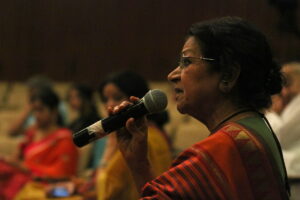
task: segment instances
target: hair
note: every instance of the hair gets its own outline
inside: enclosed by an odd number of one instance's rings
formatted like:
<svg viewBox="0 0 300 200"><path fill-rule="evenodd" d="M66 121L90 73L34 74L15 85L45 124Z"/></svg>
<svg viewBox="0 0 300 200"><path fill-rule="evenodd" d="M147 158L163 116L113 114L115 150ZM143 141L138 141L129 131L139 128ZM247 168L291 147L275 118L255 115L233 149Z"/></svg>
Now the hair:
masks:
<svg viewBox="0 0 300 200"><path fill-rule="evenodd" d="M59 111L58 110L59 103L60 101L58 95L50 88L39 88L33 95L30 99L30 102L40 101L40 102L52 111ZM59 125L63 125L63 121L61 115L57 112L57 124Z"/></svg>
<svg viewBox="0 0 300 200"><path fill-rule="evenodd" d="M82 102L82 107L81 105L80 113L85 116L89 115L92 111L93 112L97 113L97 111L93 98L93 90L89 87L85 85L81 84L73 84L72 86L71 84L70 90L74 89L75 90L77 91Z"/></svg>
<svg viewBox="0 0 300 200"><path fill-rule="evenodd" d="M187 37L195 37L198 43L204 57L214 58L216 60L210 62L212 71L216 71L224 74L230 72L234 67L239 66L240 68L240 74L235 87L236 87L238 99L238 103L251 107L258 110L269 107L271 104L271 95L281 92L283 78L280 70L280 66L274 61L270 47L264 35L254 27L246 21L237 17L223 17L223 18L197 23L192 25L188 32Z"/></svg>
<svg viewBox="0 0 300 200"><path fill-rule="evenodd" d="M148 92L149 88L149 87L145 79L136 73L133 72L129 70L124 70L126 71L122 71L114 73L110 75L109 75L107 79L103 81L99 88L99 92L102 99L103 100L104 99L103 92L104 87L108 84L111 83L115 84L123 93L129 97L131 96L135 96L141 98Z"/></svg>
<svg viewBox="0 0 300 200"><path fill-rule="evenodd" d="M136 73L132 71L128 70L125 70L109 75L107 79L103 81L98 90L101 98L103 101L105 98L103 92L104 88L107 84L112 83L116 85L128 98L131 96L135 96L141 98L149 91L149 87L147 82L143 77ZM153 121L162 129L163 125L169 121L169 116L167 111L162 112L153 114L147 116L148 119Z"/></svg>

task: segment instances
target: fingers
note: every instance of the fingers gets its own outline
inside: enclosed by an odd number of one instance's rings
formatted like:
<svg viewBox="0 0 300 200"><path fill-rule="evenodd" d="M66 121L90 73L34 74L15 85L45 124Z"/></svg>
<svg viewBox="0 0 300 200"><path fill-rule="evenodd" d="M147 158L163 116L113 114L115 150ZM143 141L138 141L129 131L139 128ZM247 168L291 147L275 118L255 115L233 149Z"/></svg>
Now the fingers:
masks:
<svg viewBox="0 0 300 200"><path fill-rule="evenodd" d="M131 105L135 102L139 100L139 98L137 97L132 96L128 99L131 101L124 101L120 104L114 107L109 107L108 109L108 113L111 114L115 114L121 111L127 107Z"/></svg>
<svg viewBox="0 0 300 200"><path fill-rule="evenodd" d="M144 118L137 119L131 118L128 120L127 120L126 124L126 128L133 136L142 135L146 132L147 128L147 126L146 117L142 117Z"/></svg>
<svg viewBox="0 0 300 200"><path fill-rule="evenodd" d="M135 102L140 100L138 97L132 96L128 99L130 99L130 101Z"/></svg>

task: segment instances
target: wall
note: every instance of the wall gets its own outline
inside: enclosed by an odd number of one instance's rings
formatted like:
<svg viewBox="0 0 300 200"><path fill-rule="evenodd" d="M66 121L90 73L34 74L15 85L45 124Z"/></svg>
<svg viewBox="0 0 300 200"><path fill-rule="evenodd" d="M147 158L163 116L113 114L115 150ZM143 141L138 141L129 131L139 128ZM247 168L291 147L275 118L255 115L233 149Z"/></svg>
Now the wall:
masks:
<svg viewBox="0 0 300 200"><path fill-rule="evenodd" d="M285 61L291 59L300 59L300 39L291 34L279 32L277 28L278 14L274 7L270 7L267 0L228 0L224 1L212 0L207 1L201 0L107 0L7 0L1 0L0 5L0 80L13 81L22 81L37 73L44 73L57 81L78 81L97 85L103 76L113 71L126 68L134 69L152 80L164 80L168 72L176 65L185 32L192 22L228 15L242 16L255 24L269 37L276 56L279 61Z"/></svg>

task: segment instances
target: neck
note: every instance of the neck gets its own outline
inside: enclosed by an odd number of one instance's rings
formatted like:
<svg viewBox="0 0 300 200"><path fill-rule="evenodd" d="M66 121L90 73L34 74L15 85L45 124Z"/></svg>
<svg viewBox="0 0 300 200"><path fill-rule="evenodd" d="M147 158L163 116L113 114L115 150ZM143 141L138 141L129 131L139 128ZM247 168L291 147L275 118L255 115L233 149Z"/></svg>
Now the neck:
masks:
<svg viewBox="0 0 300 200"><path fill-rule="evenodd" d="M244 106L238 106L234 105L231 101L223 101L222 103L215 107L215 109L211 111L209 115L202 121L212 133L216 131L219 128L225 123L231 121L236 121L245 118L245 117L257 115L254 110L248 107Z"/></svg>
<svg viewBox="0 0 300 200"><path fill-rule="evenodd" d="M42 126L38 127L39 130L45 134L48 134L49 132L53 132L52 131L57 129L59 127L55 124L50 124L46 126Z"/></svg>

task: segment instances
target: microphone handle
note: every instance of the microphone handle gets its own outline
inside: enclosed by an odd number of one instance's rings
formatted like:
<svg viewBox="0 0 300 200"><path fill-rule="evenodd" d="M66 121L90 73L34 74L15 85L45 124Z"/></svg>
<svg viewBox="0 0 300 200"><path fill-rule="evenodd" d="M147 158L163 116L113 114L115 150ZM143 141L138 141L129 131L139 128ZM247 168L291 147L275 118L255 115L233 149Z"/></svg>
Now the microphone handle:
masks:
<svg viewBox="0 0 300 200"><path fill-rule="evenodd" d="M140 101L136 104L134 104L126 109L120 112L115 115L113 115L102 120L101 121L104 132L109 133L119 129L123 127L128 119L132 117L134 118L138 118L148 113L148 111L145 106L143 102L144 101Z"/></svg>
<svg viewBox="0 0 300 200"><path fill-rule="evenodd" d="M89 128L85 128L80 131L73 134L73 141L76 146L81 147L82 147L102 137L106 135L105 133L105 135L102 133L103 136L98 135L96 132L92 132L87 129Z"/></svg>
<svg viewBox="0 0 300 200"><path fill-rule="evenodd" d="M119 129L123 127L128 119L132 117L134 118L138 118L148 113L148 111L145 106L142 100L137 103L132 105L120 112L97 122L87 128L83 129L80 131L73 134L73 142L74 142L76 146L80 147L84 146L88 144L109 134L109 133Z"/></svg>

